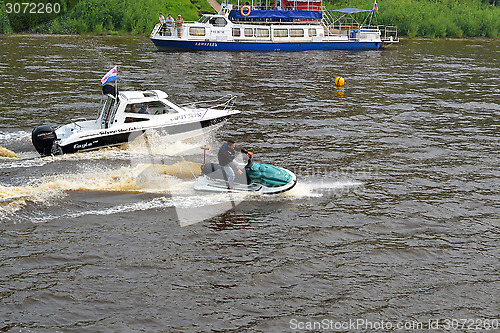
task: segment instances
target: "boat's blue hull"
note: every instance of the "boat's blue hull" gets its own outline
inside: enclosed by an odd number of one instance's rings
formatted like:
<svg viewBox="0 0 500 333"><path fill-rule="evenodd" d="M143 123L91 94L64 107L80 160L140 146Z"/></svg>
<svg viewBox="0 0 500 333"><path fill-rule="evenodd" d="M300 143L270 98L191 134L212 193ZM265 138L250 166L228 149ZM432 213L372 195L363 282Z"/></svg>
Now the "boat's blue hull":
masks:
<svg viewBox="0 0 500 333"><path fill-rule="evenodd" d="M382 42L357 42L355 41L341 42L332 41L328 42L294 42L284 43L262 42L216 42L194 41L168 40L151 38L153 42L159 51L173 51L178 50L199 51L259 51L263 52L270 51L295 51L318 50L343 50L350 49L354 50L359 49L363 50L372 49L379 49Z"/></svg>

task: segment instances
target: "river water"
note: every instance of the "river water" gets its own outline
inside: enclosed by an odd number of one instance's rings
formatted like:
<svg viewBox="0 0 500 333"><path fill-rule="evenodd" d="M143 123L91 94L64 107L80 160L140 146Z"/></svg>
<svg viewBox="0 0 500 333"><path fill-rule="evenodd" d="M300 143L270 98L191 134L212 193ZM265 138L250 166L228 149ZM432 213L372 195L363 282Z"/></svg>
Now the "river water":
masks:
<svg viewBox="0 0 500 333"><path fill-rule="evenodd" d="M316 331L375 332L446 330L445 324L455 324L450 331L470 332L500 324L500 278L498 273L500 252L499 157L500 136L500 40L410 40L380 51L349 51L276 53L159 53L146 37L13 36L0 38L0 146L16 152L21 158L0 158L0 332L283 332L316 327ZM202 162L199 145L211 145L210 158L228 135L256 154L254 160L288 168L296 173L300 182L292 191L276 196L232 196L225 194L200 195L192 190L192 180L163 175L154 179L155 186L137 187L137 180L152 159L140 145L39 159L30 142L31 128L41 124L62 125L77 117L94 118L101 102L100 79L115 64L119 66L119 90L162 89L177 103L215 99L230 93L238 96L235 107L243 112L214 134L194 141L166 144L159 137L150 153L168 164L183 160ZM335 77L345 77L345 88L334 88ZM395 328L397 323L407 325L405 331Z"/></svg>

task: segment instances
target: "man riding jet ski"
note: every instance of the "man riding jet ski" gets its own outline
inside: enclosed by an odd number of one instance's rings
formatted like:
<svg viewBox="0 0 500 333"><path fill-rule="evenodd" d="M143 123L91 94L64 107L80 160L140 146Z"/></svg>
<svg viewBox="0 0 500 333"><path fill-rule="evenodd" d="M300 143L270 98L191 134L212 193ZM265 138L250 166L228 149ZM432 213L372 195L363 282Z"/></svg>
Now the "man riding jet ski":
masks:
<svg viewBox="0 0 500 333"><path fill-rule="evenodd" d="M237 162L234 161L236 153L236 143L234 139L230 138L223 144L218 153L218 160L223 172L227 177L228 189L233 189L232 185L235 178L235 174L233 168L237 170L239 175L244 174ZM243 153L248 154L249 157L253 155L253 153L246 150L244 148L238 147L238 149Z"/></svg>
<svg viewBox="0 0 500 333"><path fill-rule="evenodd" d="M295 174L288 170L270 165L257 163L252 162L253 153L236 146L235 139L227 139L229 140L221 146L218 155L219 164L213 163L204 163L201 169L201 174L195 182L194 189L201 191L228 192L250 192L268 194L274 194L284 192L289 190L295 186L297 180ZM248 162L245 166L240 165L234 161L237 149L238 150L248 155ZM202 147L205 151L209 149L208 147ZM233 168L237 170L236 175Z"/></svg>

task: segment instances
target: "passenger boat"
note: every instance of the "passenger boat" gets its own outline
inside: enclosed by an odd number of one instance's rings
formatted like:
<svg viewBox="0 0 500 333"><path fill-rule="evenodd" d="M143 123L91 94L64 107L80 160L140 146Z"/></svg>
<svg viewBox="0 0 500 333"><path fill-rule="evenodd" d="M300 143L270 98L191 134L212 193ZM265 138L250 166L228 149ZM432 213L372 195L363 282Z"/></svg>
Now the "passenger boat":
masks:
<svg viewBox="0 0 500 333"><path fill-rule="evenodd" d="M84 151L123 144L131 141L138 136L149 130L154 130L165 136L171 141L175 141L195 137L216 129L232 116L241 112L233 109L235 96L229 96L222 100L196 102L185 105L177 105L167 99L168 94L160 90L142 91L121 91L117 93L115 87L111 85L105 85L102 90L106 97L104 104L95 120L77 119L68 124L54 130L50 125L42 125L35 128L32 133L32 142L38 152L43 156L47 156Z"/></svg>
<svg viewBox="0 0 500 333"><path fill-rule="evenodd" d="M153 30L150 38L159 51L184 50L237 51L292 51L346 49L379 49L382 45L398 42L397 29L393 26L375 26L371 24L376 6L371 10L364 10L352 8L347 8L336 10L324 10L321 0L299 0L295 1L283 0L267 0L266 5L257 4L252 0L252 4L223 4L217 15L204 14L198 22L184 23L181 28L173 29L157 24Z"/></svg>

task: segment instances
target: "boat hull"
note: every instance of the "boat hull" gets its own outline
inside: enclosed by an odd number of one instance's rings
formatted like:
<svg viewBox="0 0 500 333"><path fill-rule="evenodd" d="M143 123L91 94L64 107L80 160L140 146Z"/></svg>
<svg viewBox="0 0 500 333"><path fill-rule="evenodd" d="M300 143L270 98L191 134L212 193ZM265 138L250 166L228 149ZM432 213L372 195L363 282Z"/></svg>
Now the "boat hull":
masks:
<svg viewBox="0 0 500 333"><path fill-rule="evenodd" d="M231 117L231 115L192 123L172 125L140 129L105 130L92 136L87 137L67 143L61 142L59 145L63 154L93 150L101 148L115 146L130 142L148 130L152 130L160 132L163 136L167 137L171 141L177 141L191 138L208 133L222 126L225 121Z"/></svg>
<svg viewBox="0 0 500 333"><path fill-rule="evenodd" d="M237 174L232 184L232 188L228 189L228 183L225 175L218 164L209 163L202 166L202 173L197 179L194 185L195 191L212 192L251 193L266 194L277 194L291 190L297 184L297 178L295 174L289 170L267 164L253 163L249 159L249 163L245 168L245 172L241 175Z"/></svg>
<svg viewBox="0 0 500 333"><path fill-rule="evenodd" d="M228 189L228 185L226 181L218 179L212 179L206 176L200 176L196 181L194 185L194 189L201 192L234 193L245 193L268 194L277 194L285 192L290 190L296 185L297 181L295 175L294 176L293 180L286 184L278 187L270 187L260 184L254 183L248 184L244 184L234 183L232 189Z"/></svg>
<svg viewBox="0 0 500 333"><path fill-rule="evenodd" d="M380 42L341 41L315 42L289 42L285 43L263 42L227 42L191 41L154 38L150 38L159 51L253 51L258 52L281 51L295 51L318 50L375 50L380 48L382 43Z"/></svg>

